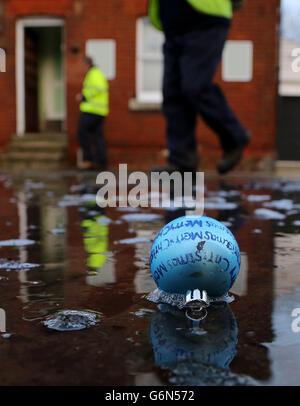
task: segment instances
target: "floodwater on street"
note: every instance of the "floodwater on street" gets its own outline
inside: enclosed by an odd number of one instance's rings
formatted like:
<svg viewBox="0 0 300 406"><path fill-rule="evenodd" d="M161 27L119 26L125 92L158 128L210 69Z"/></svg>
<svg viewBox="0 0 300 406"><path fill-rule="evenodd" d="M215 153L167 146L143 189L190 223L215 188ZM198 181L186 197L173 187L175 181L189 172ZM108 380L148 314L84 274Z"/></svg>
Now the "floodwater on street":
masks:
<svg viewBox="0 0 300 406"><path fill-rule="evenodd" d="M166 223L184 214L182 210L167 210L151 208L113 208L101 209L95 204L96 173L69 172L31 173L25 176L5 174L0 177L0 330L0 386L60 386L89 385L93 386L192 385L300 385L300 181L263 177L219 177L211 175L205 177L205 214L222 222L231 230L239 244L242 259L240 274L230 293L236 299L231 303L221 303L210 306L201 330L194 329L182 310L170 305L152 303L146 296L157 288L150 273L149 254L153 239Z"/></svg>

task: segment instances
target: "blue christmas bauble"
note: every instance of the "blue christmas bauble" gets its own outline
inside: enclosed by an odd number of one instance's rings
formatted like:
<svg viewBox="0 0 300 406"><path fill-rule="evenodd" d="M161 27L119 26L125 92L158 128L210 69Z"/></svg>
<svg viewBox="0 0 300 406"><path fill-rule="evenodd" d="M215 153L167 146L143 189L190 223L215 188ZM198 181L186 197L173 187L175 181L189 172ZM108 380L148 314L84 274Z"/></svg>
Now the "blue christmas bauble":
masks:
<svg viewBox="0 0 300 406"><path fill-rule="evenodd" d="M209 297L220 297L226 294L235 282L240 269L240 251L236 239L227 227L215 219L205 216L185 216L176 219L165 225L157 235L153 243L150 254L150 266L152 275L158 287L165 292L184 294L189 290L206 290Z"/></svg>

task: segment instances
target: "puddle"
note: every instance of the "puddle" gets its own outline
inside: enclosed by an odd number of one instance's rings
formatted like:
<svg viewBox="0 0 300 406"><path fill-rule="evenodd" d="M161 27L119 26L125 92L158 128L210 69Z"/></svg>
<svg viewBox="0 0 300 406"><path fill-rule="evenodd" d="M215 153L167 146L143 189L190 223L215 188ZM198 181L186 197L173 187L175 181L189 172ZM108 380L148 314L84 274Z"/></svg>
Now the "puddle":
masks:
<svg viewBox="0 0 300 406"><path fill-rule="evenodd" d="M255 210L254 213L256 216L257 217L261 219L272 220L279 220L287 218L285 217L287 216L276 211L268 209L261 208Z"/></svg>
<svg viewBox="0 0 300 406"><path fill-rule="evenodd" d="M132 238L120 240L116 243L121 244L129 244L146 243L150 243L151 241L147 238L142 237L138 237L136 238ZM134 230L133 231L134 233Z"/></svg>
<svg viewBox="0 0 300 406"><path fill-rule="evenodd" d="M294 205L293 206L293 201L288 199L283 199L281 200L280 200L269 202L264 203L263 206L266 207L273 208L279 210L288 210L286 211L293 209Z"/></svg>
<svg viewBox="0 0 300 406"><path fill-rule="evenodd" d="M216 219L228 227L238 241L241 253L241 271L228 296L211 305L203 323L192 322L185 317L185 295L171 296L157 290L150 272L149 251L156 235L166 223L185 214L184 210L174 208L114 208L100 209L96 204L96 176L89 174L34 174L27 180L21 176L0 176L0 255L0 314L1 384L11 386L50 385L127 386L218 385L222 386L253 385L299 385L300 381L300 216L300 182L279 179L230 177L222 178L207 176L205 180L205 214Z"/></svg>
<svg viewBox="0 0 300 406"><path fill-rule="evenodd" d="M12 240L8 240L0 241L0 247L6 247L10 246L17 247L31 245L35 243L35 241L24 239L10 239Z"/></svg>
<svg viewBox="0 0 300 406"><path fill-rule="evenodd" d="M63 229L53 229L50 231L51 233L56 235L57 234L63 234L67 231Z"/></svg>
<svg viewBox="0 0 300 406"><path fill-rule="evenodd" d="M208 210L219 210L217 209L226 210L232 210L237 209L238 205L237 203L227 202L225 198L223 197L212 197L210 198L206 198L205 201L205 209Z"/></svg>
<svg viewBox="0 0 300 406"><path fill-rule="evenodd" d="M249 202L262 202L270 199L272 197L268 195L250 195L246 197Z"/></svg>
<svg viewBox="0 0 300 406"><path fill-rule="evenodd" d="M35 268L40 266L39 264L25 263L20 262L16 261L12 261L4 259L0 259L0 269L10 269L19 270Z"/></svg>
<svg viewBox="0 0 300 406"><path fill-rule="evenodd" d="M136 214L130 214L122 215L121 218L126 221L130 223L131 222L153 222L151 221L162 219L162 216L157 214L142 213L138 213Z"/></svg>

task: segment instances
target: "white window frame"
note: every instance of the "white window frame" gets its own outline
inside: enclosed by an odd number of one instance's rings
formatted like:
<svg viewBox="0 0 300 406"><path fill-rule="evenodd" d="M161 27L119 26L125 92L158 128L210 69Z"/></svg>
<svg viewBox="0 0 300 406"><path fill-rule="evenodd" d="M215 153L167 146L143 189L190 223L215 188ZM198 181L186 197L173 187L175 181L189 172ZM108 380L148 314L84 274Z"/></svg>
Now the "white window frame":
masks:
<svg viewBox="0 0 300 406"><path fill-rule="evenodd" d="M25 28L30 27L60 27L64 28L65 24L64 20L60 18L44 17L26 17L21 19L16 22L16 97L17 101L16 106L16 111L17 125L16 127L17 135L20 136L24 135L26 126L25 107L25 44ZM66 91L65 93L65 99L66 97ZM65 100L65 106L66 104L66 98Z"/></svg>
<svg viewBox="0 0 300 406"><path fill-rule="evenodd" d="M140 17L137 19L136 30L136 101L143 103L161 103L163 98L162 95L162 90L160 89L156 91L146 91L143 89L144 77L144 71L143 67L146 60L157 61L163 61L163 57L155 54L149 53L144 53L143 49L144 21L149 17Z"/></svg>

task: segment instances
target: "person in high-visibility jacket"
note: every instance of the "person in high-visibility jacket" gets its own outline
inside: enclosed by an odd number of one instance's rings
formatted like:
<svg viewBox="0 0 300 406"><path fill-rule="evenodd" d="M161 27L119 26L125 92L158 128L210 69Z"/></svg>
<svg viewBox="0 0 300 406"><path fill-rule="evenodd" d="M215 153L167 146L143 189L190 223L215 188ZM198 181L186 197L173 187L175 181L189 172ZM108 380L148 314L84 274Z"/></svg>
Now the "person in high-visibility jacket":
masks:
<svg viewBox="0 0 300 406"><path fill-rule="evenodd" d="M163 47L164 59L163 90L163 110L167 123L167 144L169 153L167 166L153 171L168 170L166 171L196 172L198 167L197 145L195 136L196 118L197 114L201 115L207 125L218 134L223 151L223 155L217 164L217 169L220 174L224 174L235 167L242 157L243 151L250 139L250 132L243 127L227 102L219 86L213 83L213 78L222 56L223 50L230 26L233 13L233 4L240 4L241 0L149 0L149 16L153 26L165 33L165 42Z"/></svg>
<svg viewBox="0 0 300 406"><path fill-rule="evenodd" d="M83 154L83 158L80 164L80 169L88 169L92 168L95 161L92 151L91 135L95 138L96 150L97 155L96 160L103 170L107 164L107 158L106 143L103 134L103 123L105 118L109 113L109 87L108 82L103 73L98 67L94 66L92 59L86 56L83 60L86 74L83 84L82 94L78 95L78 99L80 102L80 116L78 128L78 140Z"/></svg>

